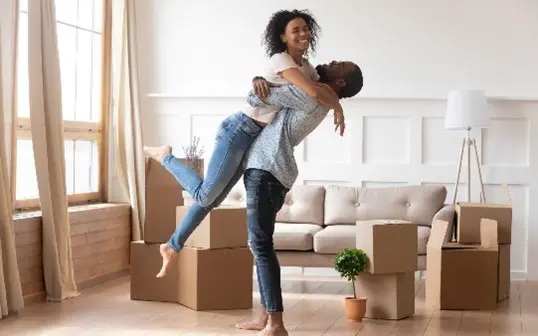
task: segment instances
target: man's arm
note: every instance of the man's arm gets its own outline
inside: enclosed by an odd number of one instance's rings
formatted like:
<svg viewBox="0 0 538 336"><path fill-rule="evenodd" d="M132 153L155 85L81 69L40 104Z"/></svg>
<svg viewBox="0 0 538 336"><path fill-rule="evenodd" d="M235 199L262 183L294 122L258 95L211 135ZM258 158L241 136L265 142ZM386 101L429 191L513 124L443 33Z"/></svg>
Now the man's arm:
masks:
<svg viewBox="0 0 538 336"><path fill-rule="evenodd" d="M316 108L319 104L315 99L310 97L306 93L296 86L292 85L284 85L286 86L272 87L270 90L268 97L263 101L252 91L249 92L247 98L247 102L254 107L269 105L285 108L290 108L296 110L310 111Z"/></svg>

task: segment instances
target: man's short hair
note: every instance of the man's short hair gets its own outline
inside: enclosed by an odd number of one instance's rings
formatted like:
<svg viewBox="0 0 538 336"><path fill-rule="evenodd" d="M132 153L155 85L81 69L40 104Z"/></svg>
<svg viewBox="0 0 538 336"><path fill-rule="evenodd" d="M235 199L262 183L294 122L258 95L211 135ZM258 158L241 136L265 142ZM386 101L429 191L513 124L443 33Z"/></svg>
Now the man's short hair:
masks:
<svg viewBox="0 0 538 336"><path fill-rule="evenodd" d="M341 94L342 98L348 98L352 97L360 92L363 86L363 75L361 70L359 66L355 64L355 69L347 74L345 75L346 86L342 89Z"/></svg>

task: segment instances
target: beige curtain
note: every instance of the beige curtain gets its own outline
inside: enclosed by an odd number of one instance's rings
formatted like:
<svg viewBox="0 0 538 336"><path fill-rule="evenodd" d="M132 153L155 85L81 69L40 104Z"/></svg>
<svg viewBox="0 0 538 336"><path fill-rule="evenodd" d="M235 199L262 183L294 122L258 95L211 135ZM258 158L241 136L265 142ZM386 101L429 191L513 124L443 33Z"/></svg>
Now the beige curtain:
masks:
<svg viewBox="0 0 538 336"><path fill-rule="evenodd" d="M139 91L136 42L135 8L134 1L126 0L118 0L113 2L112 35L113 109L113 134L115 151L114 156L118 177L123 190L129 200L132 210L132 240L143 239L143 226L145 214L145 162L142 149L143 145L141 125L141 117L139 105Z"/></svg>
<svg viewBox="0 0 538 336"><path fill-rule="evenodd" d="M30 108L32 137L43 223L43 257L44 277L47 296L47 300L58 301L78 295L74 274L72 258L65 178L65 172L60 70L54 4L54 0L29 0L28 10L29 34L29 76Z"/></svg>
<svg viewBox="0 0 538 336"><path fill-rule="evenodd" d="M12 209L12 183L10 168L13 141L16 94L16 73L15 69L16 63L16 49L18 17L18 0L3 0L0 4L0 125L0 318L9 314L17 312L24 307L16 253Z"/></svg>

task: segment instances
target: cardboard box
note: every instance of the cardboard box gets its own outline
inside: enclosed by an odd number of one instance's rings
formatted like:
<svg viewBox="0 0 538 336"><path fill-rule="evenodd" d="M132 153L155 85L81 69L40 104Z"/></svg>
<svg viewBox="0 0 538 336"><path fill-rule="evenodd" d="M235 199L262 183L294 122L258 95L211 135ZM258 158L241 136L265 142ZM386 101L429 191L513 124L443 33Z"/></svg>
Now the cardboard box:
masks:
<svg viewBox="0 0 538 336"><path fill-rule="evenodd" d="M146 210L144 228L144 241L147 243L162 243L166 242L174 231L176 226L176 207L183 204L182 187L176 180L160 163L153 159L147 158L146 161Z"/></svg>
<svg viewBox="0 0 538 336"><path fill-rule="evenodd" d="M457 222L457 242L464 244L480 244L480 222L482 218L486 218L496 221L498 226L498 236L499 244L511 244L512 218L512 206L509 191L507 185L503 185L507 199L507 204L476 203L462 202L456 204Z"/></svg>
<svg viewBox="0 0 538 336"><path fill-rule="evenodd" d="M433 225L427 247L427 263L426 300L428 304L443 309L467 310L480 309L488 310L496 308L498 292L498 250L497 227L495 221L488 219L481 219L481 245L467 245L448 242L450 236L448 222L436 220Z"/></svg>
<svg viewBox="0 0 538 336"><path fill-rule="evenodd" d="M253 258L249 248L217 249L200 249L188 247L184 247L179 254L179 303L198 311L205 310L251 309L253 305Z"/></svg>
<svg viewBox="0 0 538 336"><path fill-rule="evenodd" d="M150 158L146 158L146 210L144 228L144 241L147 243L163 243L169 240L176 227L176 207L184 204L182 187L172 174L165 169L160 163L155 160ZM180 158L181 162L185 163L186 159ZM203 169L200 175L203 179Z"/></svg>
<svg viewBox="0 0 538 336"><path fill-rule="evenodd" d="M411 316L415 314L415 272L405 272L407 273L387 274L378 275L366 273L361 273L355 282L357 296L367 297L366 312L365 317L370 318L385 319L396 320Z"/></svg>
<svg viewBox="0 0 538 336"><path fill-rule="evenodd" d="M167 276L161 279L157 279L156 276L161 269L162 261L159 250L159 244L147 244L142 241L131 241L130 257L130 270L131 274L130 293L131 300L140 300L178 303L179 286L178 271L177 263L171 267Z"/></svg>
<svg viewBox="0 0 538 336"><path fill-rule="evenodd" d="M372 274L388 274L408 272L415 272L418 268L418 240L417 225L406 221L394 220L372 220L368 221L357 221L356 247L365 251L369 259L369 265L366 271Z"/></svg>
<svg viewBox="0 0 538 336"><path fill-rule="evenodd" d="M209 213L197 228L193 232L185 242L185 246L209 249L229 248L242 247L247 247L247 229L246 208L234 207L220 207L212 210ZM177 209L177 220L178 226L190 208L187 206L179 206Z"/></svg>
<svg viewBox="0 0 538 336"><path fill-rule="evenodd" d="M511 245L499 245L498 270L498 292L497 301L503 301L509 297L510 289L511 272L510 271Z"/></svg>

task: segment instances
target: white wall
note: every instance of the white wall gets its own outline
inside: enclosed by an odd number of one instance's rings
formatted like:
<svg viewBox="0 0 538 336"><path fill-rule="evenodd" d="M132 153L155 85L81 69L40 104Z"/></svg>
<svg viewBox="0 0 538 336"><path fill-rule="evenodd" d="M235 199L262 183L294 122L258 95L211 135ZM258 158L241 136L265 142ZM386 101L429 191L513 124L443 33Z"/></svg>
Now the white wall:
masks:
<svg viewBox="0 0 538 336"><path fill-rule="evenodd" d="M538 56L538 16L538 2L530 0L474 0L434 1L420 0L394 1L385 0L277 1L160 0L156 1L137 0L138 41L145 143L150 144L168 143L176 147L175 154L182 155L181 147L195 135L201 137L208 155L212 150L212 140L218 124L225 116L238 110L242 105L252 77L261 72L264 57L260 43L260 36L271 12L283 8L310 8L324 30L314 62L323 62L333 59L347 59L355 61L363 68L366 86L359 97L344 101L347 125L345 138L341 139L332 132L329 118L296 151L301 173L298 183L382 186L428 183L441 183L447 186L451 200L456 172L456 164L463 134L443 130L443 120L447 91L456 88L484 88L491 100L495 123L490 129L474 132L480 151L488 201L503 201L500 183L509 183L514 205L512 271L515 278L538 278L538 266L528 261L538 256L538 208L531 206L538 201ZM473 175L472 188L474 196L478 196L477 177ZM460 193L460 200L466 196L464 188Z"/></svg>

